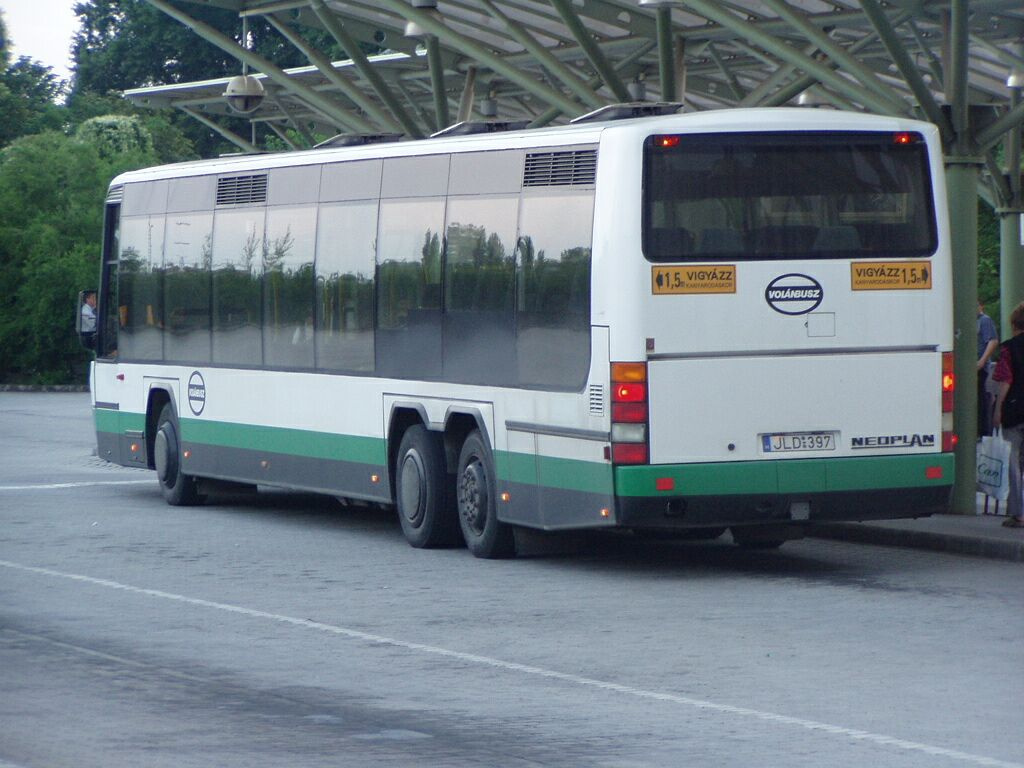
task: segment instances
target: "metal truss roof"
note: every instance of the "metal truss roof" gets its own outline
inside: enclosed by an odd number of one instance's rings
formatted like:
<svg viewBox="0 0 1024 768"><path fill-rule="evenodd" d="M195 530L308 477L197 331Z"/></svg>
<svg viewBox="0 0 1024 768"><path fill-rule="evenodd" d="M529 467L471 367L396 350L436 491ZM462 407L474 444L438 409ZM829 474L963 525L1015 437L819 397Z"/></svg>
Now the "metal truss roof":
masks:
<svg viewBox="0 0 1024 768"><path fill-rule="evenodd" d="M551 0L216 0L206 3L238 12L240 18L264 17L309 59L311 66L283 71L239 46L241 28L216 30L189 17L191 1L146 0L238 58L264 82L267 96L251 118L285 136L285 128L295 129L308 144L316 133L397 131L418 138L462 120L488 118L524 120L536 125L568 120L604 105L626 101L679 101L691 110L796 104L922 117L941 126L951 153L988 156L1024 120L1021 89L1008 86L1008 79L1024 87L1024 4L1017 0ZM138 105L182 108L246 147L249 142L223 129L217 118L230 112L222 96L227 79L134 89L125 96ZM306 41L310 28L326 29L354 59L332 63ZM360 47L390 52L365 58Z"/></svg>

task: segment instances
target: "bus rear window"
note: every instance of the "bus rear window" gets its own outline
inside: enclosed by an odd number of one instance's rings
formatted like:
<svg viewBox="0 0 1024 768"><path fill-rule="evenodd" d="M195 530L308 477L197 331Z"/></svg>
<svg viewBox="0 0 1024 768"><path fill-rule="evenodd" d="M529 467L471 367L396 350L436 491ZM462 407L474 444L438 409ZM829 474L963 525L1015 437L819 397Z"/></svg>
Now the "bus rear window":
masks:
<svg viewBox="0 0 1024 768"><path fill-rule="evenodd" d="M926 144L918 133L809 132L805 133L739 133L648 137L644 153L643 250L648 261L690 261L896 257L925 257L935 252L937 238Z"/></svg>

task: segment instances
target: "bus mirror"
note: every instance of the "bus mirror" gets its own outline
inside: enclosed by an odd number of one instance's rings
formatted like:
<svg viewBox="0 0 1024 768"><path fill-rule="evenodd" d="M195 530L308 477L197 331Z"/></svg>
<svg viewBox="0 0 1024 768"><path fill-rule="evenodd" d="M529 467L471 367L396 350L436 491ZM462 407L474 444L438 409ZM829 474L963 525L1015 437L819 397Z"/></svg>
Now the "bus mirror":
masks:
<svg viewBox="0 0 1024 768"><path fill-rule="evenodd" d="M85 348L94 349L96 345L96 290L84 290L79 292L75 323L75 328L81 343Z"/></svg>

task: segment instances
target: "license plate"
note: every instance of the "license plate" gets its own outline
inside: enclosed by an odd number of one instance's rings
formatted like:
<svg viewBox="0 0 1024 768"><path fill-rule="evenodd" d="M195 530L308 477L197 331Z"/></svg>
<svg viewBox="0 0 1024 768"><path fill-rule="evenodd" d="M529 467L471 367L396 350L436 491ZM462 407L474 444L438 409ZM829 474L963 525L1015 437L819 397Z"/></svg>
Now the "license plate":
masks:
<svg viewBox="0 0 1024 768"><path fill-rule="evenodd" d="M763 452L768 453L790 452L797 451L831 451L836 449L838 432L809 432L765 434L761 435L762 447Z"/></svg>

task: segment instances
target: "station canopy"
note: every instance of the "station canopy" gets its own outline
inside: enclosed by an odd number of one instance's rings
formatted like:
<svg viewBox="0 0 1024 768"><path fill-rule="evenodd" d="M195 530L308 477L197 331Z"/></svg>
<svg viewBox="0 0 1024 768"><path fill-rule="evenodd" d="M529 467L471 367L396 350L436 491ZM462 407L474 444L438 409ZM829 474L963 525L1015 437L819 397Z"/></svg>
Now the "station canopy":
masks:
<svg viewBox="0 0 1024 768"><path fill-rule="evenodd" d="M273 0L248 2L244 0L146 0L239 60L239 68L261 84L264 97L247 117L299 147L336 133L365 134L395 133L418 139L463 121L509 121L535 126L568 121L608 105L626 102L679 102L684 110L793 105L919 117L940 125L949 151L996 161L993 153L1024 119L1024 4L1019 0L729 0ZM252 140L226 128L224 118L235 114L224 97L230 78L135 88L124 95L138 106L181 109L249 150ZM245 23L261 16L309 60L308 66L283 70L243 47ZM223 7L239 14L233 29L216 29L189 15L198 5ZM312 29L329 34L352 58L333 62L310 42Z"/></svg>

